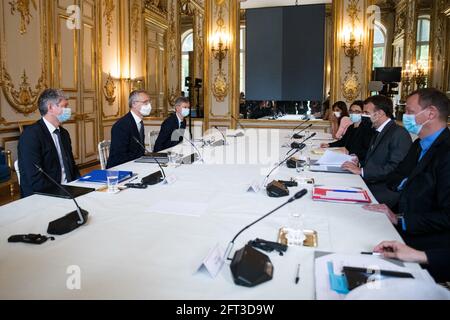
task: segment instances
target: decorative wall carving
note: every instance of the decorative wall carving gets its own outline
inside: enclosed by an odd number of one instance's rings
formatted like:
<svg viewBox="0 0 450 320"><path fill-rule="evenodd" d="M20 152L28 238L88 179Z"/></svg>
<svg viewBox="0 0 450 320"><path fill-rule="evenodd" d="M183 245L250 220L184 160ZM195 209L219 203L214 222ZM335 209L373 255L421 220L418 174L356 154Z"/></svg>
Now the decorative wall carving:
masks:
<svg viewBox="0 0 450 320"><path fill-rule="evenodd" d="M3 66L3 91L5 96L7 100L14 109L18 112L26 115L32 113L38 109L37 101L41 92L46 88L45 80L45 74L43 69L37 84L33 90L31 86L28 82L28 78L25 69L21 78L22 82L17 91L14 85L10 75L7 70L5 66Z"/></svg>
<svg viewBox="0 0 450 320"><path fill-rule="evenodd" d="M9 3L11 7L11 13L13 16L17 10L20 14L21 23L20 25L20 29L19 31L21 35L25 34L27 31L27 27L30 23L32 16L30 8L31 3L36 11L37 7L36 0L17 0L15 1L10 1Z"/></svg>
<svg viewBox="0 0 450 320"><path fill-rule="evenodd" d="M145 8L157 14L162 16L166 16L167 14L167 3L160 0L145 0Z"/></svg>
<svg viewBox="0 0 450 320"><path fill-rule="evenodd" d="M104 9L103 16L105 19L105 25L107 29L108 43L109 46L111 43L111 38L113 23L113 16L115 9L115 7L114 0L104 0Z"/></svg>
<svg viewBox="0 0 450 320"><path fill-rule="evenodd" d="M175 7L173 4L169 10L169 24L168 37L168 41L169 59L172 67L174 67L175 62L177 55L177 36L176 24Z"/></svg>
<svg viewBox="0 0 450 320"><path fill-rule="evenodd" d="M135 53L137 51L138 41L138 37L140 25L141 17L141 10L140 1L138 0L133 0L133 2L131 8L131 29L133 40L134 45L134 49Z"/></svg>
<svg viewBox="0 0 450 320"><path fill-rule="evenodd" d="M113 105L116 99L116 95L115 90L116 92L116 87L114 81L111 76L111 74L109 74L103 89L104 89L104 95L106 100L108 101L109 105Z"/></svg>
<svg viewBox="0 0 450 320"><path fill-rule="evenodd" d="M228 80L226 75L223 71L221 67L222 62L220 61L220 65L218 70L214 77L214 81L212 87L212 91L215 98L217 102L223 102L225 98L228 94L229 88ZM215 21L216 27L214 31L217 34L222 34L226 32L225 24L224 19L224 10L226 9L226 5L225 0L215 0L216 4L215 17Z"/></svg>

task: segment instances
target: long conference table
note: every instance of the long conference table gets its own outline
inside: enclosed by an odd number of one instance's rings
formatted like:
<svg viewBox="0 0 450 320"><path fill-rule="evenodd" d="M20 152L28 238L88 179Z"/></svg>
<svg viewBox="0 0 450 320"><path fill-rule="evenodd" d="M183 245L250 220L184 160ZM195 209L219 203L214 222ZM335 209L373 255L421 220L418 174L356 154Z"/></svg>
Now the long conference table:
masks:
<svg viewBox="0 0 450 320"><path fill-rule="evenodd" d="M302 213L304 227L318 232L318 248L290 246L283 257L274 252L268 254L274 266L273 280L252 288L234 285L228 261L214 279L205 271L196 272L209 251L218 244L223 250L240 229L285 202L288 198L269 198L265 191L247 192L248 187L254 182L260 182L275 163L285 156L292 131L250 129L241 137L228 137L226 146L213 146L195 142L204 159L188 165L169 165L164 169L172 183L150 186L146 189L126 189L116 194L93 192L78 198L79 205L90 213L88 223L72 232L40 245L7 243L8 237L15 234L46 233L48 223L75 209L72 200L36 195L0 207L0 299L247 299L315 299L314 262L314 250L330 252L357 254L363 251L370 251L382 240L402 240L385 215L366 211L360 205L312 201L310 185L301 185L290 189L291 196L303 188L308 188L308 194L258 223L237 238L233 252L256 238L276 241L279 229L288 225L293 213ZM357 175L304 172L300 173L283 165L271 175L269 179L314 178L316 184L367 188L362 179ZM117 167L118 170L130 170L142 177L159 170L156 164L130 162ZM186 155L196 151L185 141L171 150ZM320 144L320 139L329 139L328 135L319 132L315 140L311 140L310 151ZM70 285L76 270L80 289ZM301 264L299 285L294 282L298 264ZM220 133L210 134L216 141L220 139ZM407 264L409 268L420 269L418 264ZM100 187L92 184L75 183L75 185ZM319 157L309 152L309 157Z"/></svg>

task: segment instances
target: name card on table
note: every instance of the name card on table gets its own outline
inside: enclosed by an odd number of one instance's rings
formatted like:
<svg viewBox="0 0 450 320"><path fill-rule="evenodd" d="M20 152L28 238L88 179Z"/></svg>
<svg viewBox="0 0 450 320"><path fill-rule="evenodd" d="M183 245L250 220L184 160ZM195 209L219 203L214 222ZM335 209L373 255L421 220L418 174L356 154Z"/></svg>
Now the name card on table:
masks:
<svg viewBox="0 0 450 320"><path fill-rule="evenodd" d="M217 244L214 248L210 250L210 251L203 261L199 268L198 267L197 272L201 271L203 269L207 271L211 277L215 278L218 274L223 266L225 261L224 258L224 253L219 244Z"/></svg>

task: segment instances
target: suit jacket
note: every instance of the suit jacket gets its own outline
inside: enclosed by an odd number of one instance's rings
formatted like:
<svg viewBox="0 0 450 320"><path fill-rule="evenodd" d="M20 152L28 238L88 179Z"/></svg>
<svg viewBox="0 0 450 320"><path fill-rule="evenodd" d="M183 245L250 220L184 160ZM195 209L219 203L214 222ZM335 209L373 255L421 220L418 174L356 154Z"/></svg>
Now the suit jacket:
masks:
<svg viewBox="0 0 450 320"><path fill-rule="evenodd" d="M427 250L426 253L428 260L428 265L424 267L426 267L435 280L437 282L441 283L450 281L450 249L449 248L445 249L441 249Z"/></svg>
<svg viewBox="0 0 450 320"><path fill-rule="evenodd" d="M42 174L33 164L38 165L57 182L61 182L61 167L57 150L52 137L43 119L41 119L32 125L26 127L19 140L18 151L18 157L20 177L20 188L22 197L26 197L33 194L37 191L41 191L55 185L51 181ZM70 173L72 180L78 179L80 174L74 160L72 149L70 136L67 130L60 126L61 138L62 144L66 152L68 159L68 164L69 168L66 168Z"/></svg>
<svg viewBox="0 0 450 320"><path fill-rule="evenodd" d="M421 160L417 163L418 156L417 147L419 140L414 143L404 161L400 164L398 169L394 172L388 182L388 187L395 191L404 178L409 177L399 195L398 203L394 211L398 213L403 213L406 225L406 232L398 228L406 243L415 248L420 250L446 248L450 248L450 130L447 128L442 132Z"/></svg>
<svg viewBox="0 0 450 320"><path fill-rule="evenodd" d="M139 158L145 154L144 145L145 141L142 140L133 116L130 112L116 122L111 129L111 143L110 152L107 164L107 168L115 167L119 165ZM141 142L143 146L139 145L134 138L136 138Z"/></svg>
<svg viewBox="0 0 450 320"><path fill-rule="evenodd" d="M160 132L154 146L154 152L158 152L175 146L183 141L184 128L186 128L186 124L185 120L181 123L181 127L179 127L179 122L176 114L173 114L169 117L162 123ZM183 128L182 132L178 130Z"/></svg>
<svg viewBox="0 0 450 320"><path fill-rule="evenodd" d="M356 129L353 125L348 128L344 136L339 140L335 142L328 144L332 147L344 147L348 150L350 154L356 154L362 165L363 165L375 130L371 126L371 124L361 123Z"/></svg>

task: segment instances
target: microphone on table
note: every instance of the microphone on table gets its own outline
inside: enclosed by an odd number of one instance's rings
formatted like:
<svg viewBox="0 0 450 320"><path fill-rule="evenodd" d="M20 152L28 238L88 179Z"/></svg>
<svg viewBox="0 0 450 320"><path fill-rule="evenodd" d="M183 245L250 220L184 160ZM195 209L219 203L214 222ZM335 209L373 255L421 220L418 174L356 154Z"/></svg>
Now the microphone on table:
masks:
<svg viewBox="0 0 450 320"><path fill-rule="evenodd" d="M224 140L223 141L223 145L226 145L226 140L225 136L221 130L218 130L220 129L216 126L213 127L218 131L219 131L222 136Z"/></svg>
<svg viewBox="0 0 450 320"><path fill-rule="evenodd" d="M308 119L302 121L299 125L295 127L292 131L294 131L299 128L305 124L310 121L309 117Z"/></svg>
<svg viewBox="0 0 450 320"><path fill-rule="evenodd" d="M195 150L198 155L199 161L203 163L204 163L204 161L202 156L200 152L192 140L185 138L189 143ZM194 161L195 160L191 161L194 162Z"/></svg>
<svg viewBox="0 0 450 320"><path fill-rule="evenodd" d="M305 136L303 136L299 134L306 130L312 127L313 125L314 124L309 124L309 125L293 135L292 138L295 139L301 139Z"/></svg>
<svg viewBox="0 0 450 320"><path fill-rule="evenodd" d="M59 183L57 182L38 165L34 164L35 167L54 184L66 194L73 200L75 204L77 209L60 218L49 223L47 231L48 234L57 235L62 235L72 231L87 222L89 213L85 210L80 208L77 202L71 193Z"/></svg>
<svg viewBox="0 0 450 320"><path fill-rule="evenodd" d="M152 185L157 184L165 180L166 179L166 175L164 170L160 163L155 156L152 155L152 153L147 151L146 147L142 144L140 140L133 136L134 141L144 150L144 153L148 153L147 156L150 156L158 165L160 169L160 171L158 171L147 176L141 179L141 183L147 185Z"/></svg>
<svg viewBox="0 0 450 320"><path fill-rule="evenodd" d="M246 230L258 222L262 220L288 204L303 197L303 196L307 194L307 189L302 189L284 203L239 231L229 244L225 253L225 258L231 261L230 267L235 284L248 287L252 287L272 279L273 275L273 265L269 257L251 246L247 244L241 249L235 252L233 259L228 258L229 255L234 245L236 238Z"/></svg>
<svg viewBox="0 0 450 320"><path fill-rule="evenodd" d="M274 167L266 176L264 180L263 185L265 186L268 179L273 172L284 163L291 157L305 147L307 146L304 143L302 148L300 145L299 148L293 148L290 150L288 152L285 158ZM290 152L295 151L292 153Z"/></svg>
<svg viewBox="0 0 450 320"><path fill-rule="evenodd" d="M291 143L291 148L294 149L299 149L299 148L303 149L305 146L305 144L304 143L309 140L315 136L316 136L317 133L313 132L315 133L312 133L309 137L305 138L302 142L298 143L300 142L295 142Z"/></svg>

